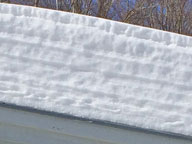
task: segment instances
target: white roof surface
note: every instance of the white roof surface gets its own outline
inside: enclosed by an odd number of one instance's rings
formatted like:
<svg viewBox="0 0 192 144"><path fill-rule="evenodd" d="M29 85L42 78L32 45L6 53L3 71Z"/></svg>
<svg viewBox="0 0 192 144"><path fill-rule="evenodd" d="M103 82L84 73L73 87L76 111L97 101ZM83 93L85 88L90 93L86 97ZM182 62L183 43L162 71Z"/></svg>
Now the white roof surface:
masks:
<svg viewBox="0 0 192 144"><path fill-rule="evenodd" d="M168 132L172 132L192 136L192 38L176 34L107 20L63 12L30 7L2 4L0 4L0 101L2 102L62 113L86 118L102 120L144 128Z"/></svg>

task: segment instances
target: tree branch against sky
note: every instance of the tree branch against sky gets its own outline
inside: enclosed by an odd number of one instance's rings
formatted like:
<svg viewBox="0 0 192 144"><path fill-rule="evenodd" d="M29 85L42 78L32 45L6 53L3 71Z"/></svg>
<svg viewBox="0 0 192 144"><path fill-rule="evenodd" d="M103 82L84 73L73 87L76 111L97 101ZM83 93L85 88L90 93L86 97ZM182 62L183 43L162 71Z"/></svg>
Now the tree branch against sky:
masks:
<svg viewBox="0 0 192 144"><path fill-rule="evenodd" d="M0 0L0 2L3 2L19 4L48 8L53 9L57 9L61 11L65 11L94 16L108 19L115 20L127 23L149 27L163 30L187 35L192 36L192 0Z"/></svg>

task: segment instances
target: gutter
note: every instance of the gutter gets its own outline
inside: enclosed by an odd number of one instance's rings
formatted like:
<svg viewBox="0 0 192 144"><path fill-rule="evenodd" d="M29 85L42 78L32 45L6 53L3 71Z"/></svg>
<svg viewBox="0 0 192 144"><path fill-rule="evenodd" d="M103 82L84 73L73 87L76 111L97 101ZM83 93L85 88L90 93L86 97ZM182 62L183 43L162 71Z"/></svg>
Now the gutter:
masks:
<svg viewBox="0 0 192 144"><path fill-rule="evenodd" d="M50 143L58 144L62 143L79 144L96 144L100 143L105 144L127 144L125 143L134 144L153 144L151 143L160 144L192 144L192 137L173 133L162 132L125 125L113 123L111 122L92 119L82 118L70 115L64 114L41 110L36 109L28 107L19 106L11 104L0 102L0 142L10 144L24 143L33 144L41 143L52 144Z"/></svg>

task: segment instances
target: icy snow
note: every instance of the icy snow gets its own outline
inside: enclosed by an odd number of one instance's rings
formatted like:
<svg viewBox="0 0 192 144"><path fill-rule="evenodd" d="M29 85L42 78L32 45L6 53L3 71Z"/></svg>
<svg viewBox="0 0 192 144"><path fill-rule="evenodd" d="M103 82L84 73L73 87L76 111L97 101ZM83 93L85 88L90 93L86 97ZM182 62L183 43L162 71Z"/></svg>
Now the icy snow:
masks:
<svg viewBox="0 0 192 144"><path fill-rule="evenodd" d="M102 120L145 128L168 132L172 132L192 136L192 38L185 36L137 26L101 19L69 13L15 5L0 4L0 101L34 108L68 114L86 118Z"/></svg>

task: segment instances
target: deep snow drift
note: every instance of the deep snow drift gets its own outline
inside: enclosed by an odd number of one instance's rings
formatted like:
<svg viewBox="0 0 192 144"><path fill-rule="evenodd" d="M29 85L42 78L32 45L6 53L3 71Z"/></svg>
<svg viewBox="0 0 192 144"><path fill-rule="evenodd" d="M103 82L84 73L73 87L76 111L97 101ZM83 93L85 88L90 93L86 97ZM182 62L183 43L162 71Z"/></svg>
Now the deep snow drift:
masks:
<svg viewBox="0 0 192 144"><path fill-rule="evenodd" d="M135 26L102 19L67 13L29 7L0 4L0 101L25 106L83 117L109 121L162 131L178 133L192 136L192 38L162 31Z"/></svg>

